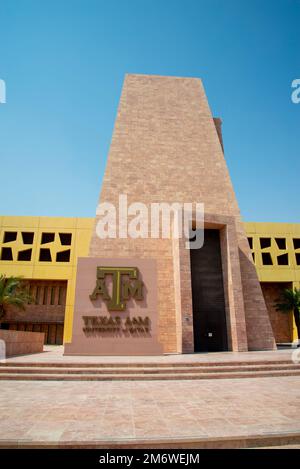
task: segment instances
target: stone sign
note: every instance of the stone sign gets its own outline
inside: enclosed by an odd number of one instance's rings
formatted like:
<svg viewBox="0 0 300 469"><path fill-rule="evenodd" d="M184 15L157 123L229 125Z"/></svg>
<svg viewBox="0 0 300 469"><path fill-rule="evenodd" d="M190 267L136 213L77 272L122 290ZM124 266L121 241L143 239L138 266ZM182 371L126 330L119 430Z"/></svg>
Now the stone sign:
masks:
<svg viewBox="0 0 300 469"><path fill-rule="evenodd" d="M151 259L119 259L91 258L78 258L72 342L65 344L65 355L153 355L162 353L162 347L157 338L158 325L157 308L157 284L156 261Z"/></svg>

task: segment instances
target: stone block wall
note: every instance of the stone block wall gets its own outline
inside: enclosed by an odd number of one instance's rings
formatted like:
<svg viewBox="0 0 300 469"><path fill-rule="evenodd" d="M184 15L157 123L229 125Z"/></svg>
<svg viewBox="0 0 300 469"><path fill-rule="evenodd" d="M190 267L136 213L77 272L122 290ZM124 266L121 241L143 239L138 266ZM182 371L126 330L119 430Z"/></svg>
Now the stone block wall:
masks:
<svg viewBox="0 0 300 469"><path fill-rule="evenodd" d="M6 357L35 353L39 353L43 351L44 339L44 333L29 332L6 330L0 330L0 340L3 340L5 343L6 353Z"/></svg>

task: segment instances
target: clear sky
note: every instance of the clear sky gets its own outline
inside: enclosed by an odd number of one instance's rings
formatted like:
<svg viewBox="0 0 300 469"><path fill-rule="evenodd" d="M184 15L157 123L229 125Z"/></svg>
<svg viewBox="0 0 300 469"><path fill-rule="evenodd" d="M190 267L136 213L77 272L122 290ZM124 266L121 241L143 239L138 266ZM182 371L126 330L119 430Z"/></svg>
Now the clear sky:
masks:
<svg viewBox="0 0 300 469"><path fill-rule="evenodd" d="M291 80L300 77L300 0L7 0L0 0L0 79L6 80L7 104L0 104L0 156L1 160L0 215L94 216L122 84L125 73L136 73L202 77L214 116L222 117L226 158L244 220L300 222L299 196L300 152L300 105L291 102Z"/></svg>

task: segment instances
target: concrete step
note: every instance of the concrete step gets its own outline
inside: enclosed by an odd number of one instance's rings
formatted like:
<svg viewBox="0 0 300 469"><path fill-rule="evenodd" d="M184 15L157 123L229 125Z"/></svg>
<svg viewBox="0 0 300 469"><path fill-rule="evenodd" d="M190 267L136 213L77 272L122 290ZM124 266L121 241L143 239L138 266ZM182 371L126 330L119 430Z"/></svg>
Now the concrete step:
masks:
<svg viewBox="0 0 300 469"><path fill-rule="evenodd" d="M45 367L29 366L25 367L11 366L0 367L0 374L55 374L164 374L168 373L177 375L178 374L219 373L234 372L245 373L243 372L284 371L291 370L300 371L300 366L295 364L273 365L251 365L236 367L228 366L202 367L204 366L192 367L192 368L180 366L176 367L134 367L128 367L124 366L114 367L102 367L100 364L98 367L88 368L69 366L59 367L51 366Z"/></svg>
<svg viewBox="0 0 300 469"><path fill-rule="evenodd" d="M107 439L94 439L88 440L86 437L81 440L58 441L52 440L33 441L29 440L0 440L0 449L6 449L76 449L103 449L107 451L109 449L147 449L145 450L154 449L162 450L169 449L185 449L189 450L194 449L236 449L255 448L285 449L300 448L300 432L274 432L267 433L250 434L240 434L221 436L180 437L173 437L135 438L135 439L123 437Z"/></svg>
<svg viewBox="0 0 300 469"><path fill-rule="evenodd" d="M78 381L115 381L124 380L128 381L147 380L190 380L213 379L254 378L288 376L300 376L300 370L271 370L269 371L247 371L243 372L237 371L226 372L196 373L151 373L147 374L143 373L115 373L111 374L95 373L63 373L59 374L51 373L0 373L0 380L33 380Z"/></svg>
<svg viewBox="0 0 300 469"><path fill-rule="evenodd" d="M188 368L201 367L205 368L229 366L230 367L253 366L260 366L264 365L268 366L273 365L294 365L292 360L275 360L231 361L201 362L201 360L194 362L167 362L163 363L159 362L153 362L149 363L145 362L138 362L130 361L122 363L123 362L109 362L105 363L101 362L101 357L99 357L99 362L94 362L90 363L81 361L82 362L68 362L64 361L60 362L49 362L35 361L37 362L29 361L25 362L17 361L11 361L14 359L9 359L5 362L0 362L0 368L5 367L53 367L58 368L62 367L88 368L117 368L121 367L128 368L174 368Z"/></svg>
<svg viewBox="0 0 300 469"><path fill-rule="evenodd" d="M8 440L0 440L0 449L98 449L96 450L121 449L158 449L162 450L171 449L185 449L189 450L194 449L262 449L296 449L300 448L300 432L275 432L270 432L254 434L241 434L218 436L204 436L180 437L130 438L122 437L110 439L99 439L65 440L47 440L39 441L6 439Z"/></svg>

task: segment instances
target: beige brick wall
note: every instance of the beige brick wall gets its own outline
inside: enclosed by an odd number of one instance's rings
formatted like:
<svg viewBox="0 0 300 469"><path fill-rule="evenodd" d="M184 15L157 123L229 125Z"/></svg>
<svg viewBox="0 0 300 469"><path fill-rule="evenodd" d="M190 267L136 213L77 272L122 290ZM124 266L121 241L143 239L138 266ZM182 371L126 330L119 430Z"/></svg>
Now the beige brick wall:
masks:
<svg viewBox="0 0 300 469"><path fill-rule="evenodd" d="M229 341L233 350L274 348L274 337L244 231L240 222L240 214L218 135L200 79L136 75L126 75L114 129L100 200L118 204L119 193L128 194L128 203L139 201L148 204L152 202L205 202L205 224L225 230L221 239ZM158 306L160 338L166 352L184 351L193 351L193 332L189 254L180 242L178 246L170 240L129 239L101 240L93 233L89 255L103 257L131 257L153 258L157 260L158 274Z"/></svg>

